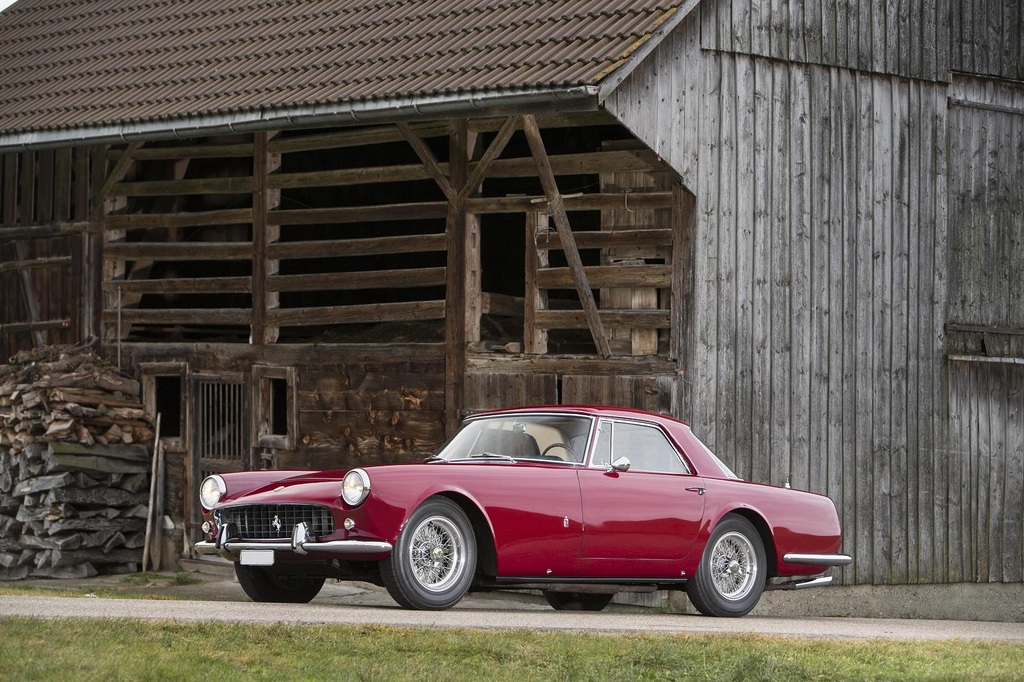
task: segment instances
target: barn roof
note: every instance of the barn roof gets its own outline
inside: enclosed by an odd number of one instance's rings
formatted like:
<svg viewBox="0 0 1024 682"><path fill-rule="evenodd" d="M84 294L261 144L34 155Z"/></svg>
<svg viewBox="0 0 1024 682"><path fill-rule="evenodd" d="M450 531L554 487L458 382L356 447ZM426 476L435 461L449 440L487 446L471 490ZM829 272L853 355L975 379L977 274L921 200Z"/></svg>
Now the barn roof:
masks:
<svg viewBox="0 0 1024 682"><path fill-rule="evenodd" d="M0 148L113 137L242 126L268 127L273 123L378 115L451 111L458 107L489 107L534 101L551 102L593 97L614 72L626 70L688 12L693 0L145 0L21 0L0 15Z"/></svg>

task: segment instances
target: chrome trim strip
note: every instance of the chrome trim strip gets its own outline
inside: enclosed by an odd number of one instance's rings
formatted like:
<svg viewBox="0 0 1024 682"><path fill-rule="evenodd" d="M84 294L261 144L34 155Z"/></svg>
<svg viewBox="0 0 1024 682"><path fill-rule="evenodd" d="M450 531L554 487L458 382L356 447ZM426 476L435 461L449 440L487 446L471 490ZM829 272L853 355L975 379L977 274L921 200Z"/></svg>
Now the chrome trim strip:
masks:
<svg viewBox="0 0 1024 682"><path fill-rule="evenodd" d="M853 562L851 556L839 554L817 554L789 553L784 556L783 561L787 563L809 565L846 566Z"/></svg>
<svg viewBox="0 0 1024 682"><path fill-rule="evenodd" d="M272 550L276 552L295 552L301 554L312 552L319 553L354 554L371 554L392 552L393 547L391 543L374 541L344 540L324 542L315 542L303 541L301 545L295 546L290 542L255 542L235 541L223 542L219 549L216 543L208 542L198 542L194 544L195 551L199 554L220 554L226 558L231 559L238 555L242 550Z"/></svg>
<svg viewBox="0 0 1024 682"><path fill-rule="evenodd" d="M815 578L803 579L798 579L780 583L770 583L764 587L767 590L792 590L826 586L831 584L833 579L832 576L820 576Z"/></svg>

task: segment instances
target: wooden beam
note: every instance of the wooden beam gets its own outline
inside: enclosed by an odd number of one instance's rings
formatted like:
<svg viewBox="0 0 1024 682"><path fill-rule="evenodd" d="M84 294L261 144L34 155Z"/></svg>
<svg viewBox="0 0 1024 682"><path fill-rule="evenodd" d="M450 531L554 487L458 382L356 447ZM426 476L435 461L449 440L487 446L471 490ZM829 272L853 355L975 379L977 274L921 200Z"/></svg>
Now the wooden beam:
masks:
<svg viewBox="0 0 1024 682"><path fill-rule="evenodd" d="M598 313L604 325L610 327L638 328L651 329L666 329L671 326L670 311L657 309L624 309L622 310L603 310ZM583 311L575 310L541 310L536 313L536 323L541 327L547 329L584 329L589 327L589 321Z"/></svg>
<svg viewBox="0 0 1024 682"><path fill-rule="evenodd" d="M121 152L112 170L106 177L102 185L98 188L94 197L94 202L98 204L102 203L110 194L113 187L123 179L134 160L134 154L141 146L143 142L132 142Z"/></svg>
<svg viewBox="0 0 1024 682"><path fill-rule="evenodd" d="M0 263L0 272L57 267L66 267L72 265L72 258L69 256L58 256L60 257L40 258L28 260L9 261Z"/></svg>
<svg viewBox="0 0 1024 682"><path fill-rule="evenodd" d="M61 330L69 328L71 323L69 318L63 319L42 321L23 323L16 323L0 324L0 333L8 333L31 332L36 333L41 331L56 330Z"/></svg>
<svg viewBox="0 0 1024 682"><path fill-rule="evenodd" d="M363 324L390 321L416 321L445 318L445 301L413 301L411 302L368 304L326 307L291 308L268 311L268 318L275 324L281 326L314 326L338 324Z"/></svg>
<svg viewBox="0 0 1024 682"><path fill-rule="evenodd" d="M286 210L272 211L268 216L268 223L284 226L289 225L341 224L352 223L395 221L407 221L445 218L447 214L447 201L438 201L370 206L352 206L325 208Z"/></svg>
<svg viewBox="0 0 1024 682"><path fill-rule="evenodd" d="M436 158L430 149L408 124L399 121L396 125L422 162L427 171L451 203L456 200L456 193L449 179L441 169Z"/></svg>
<svg viewBox="0 0 1024 682"><path fill-rule="evenodd" d="M248 242L186 242L170 243L116 242L105 245L106 257L110 259L131 260L171 260L175 261L194 260L250 260L252 253L252 245Z"/></svg>
<svg viewBox="0 0 1024 682"><path fill-rule="evenodd" d="M500 155L515 132L518 128L518 119L514 117L508 117L482 157L475 165L471 174L460 192L460 201L465 202L473 192L478 191L479 187L492 164Z"/></svg>
<svg viewBox="0 0 1024 682"><path fill-rule="evenodd" d="M122 323L129 324L152 325L226 325L249 326L251 322L251 310L247 309L124 309L120 311ZM107 323L116 323L119 315L118 310L103 310L103 321Z"/></svg>
<svg viewBox="0 0 1024 682"><path fill-rule="evenodd" d="M599 288L629 287L671 288L672 267L668 265L607 265L605 266L585 266L584 271L591 286ZM537 285L542 289L566 289L575 287L574 274L569 267L543 268L537 272Z"/></svg>
<svg viewBox="0 0 1024 682"><path fill-rule="evenodd" d="M564 210L571 211L613 210L629 208L633 210L648 209L670 209L672 205L672 196L670 192L652 192L648 193L632 193L627 197L620 193L592 193L563 197ZM536 210L543 205L544 197L515 196L505 197L471 198L467 200L467 212L479 214L508 213L525 213Z"/></svg>
<svg viewBox="0 0 1024 682"><path fill-rule="evenodd" d="M268 223L268 213L280 204L280 190L268 188L268 177L280 168L280 155L268 151L268 142L277 132L258 132L254 135L253 156L253 185L252 208L253 217L252 272L252 303L253 315L250 342L259 345L276 342L279 329L268 322L268 311L279 307L279 293L268 289L267 280L279 271L279 260L269 256L269 244L279 241L280 227Z"/></svg>
<svg viewBox="0 0 1024 682"><path fill-rule="evenodd" d="M36 323L40 321L40 314L33 281L31 274L28 270L20 270L19 274L22 281L22 290L31 323ZM23 242L17 241L13 243L16 256L21 261L27 260L26 250ZM39 347L46 345L47 339L42 330L33 328L32 332L36 345Z"/></svg>
<svg viewBox="0 0 1024 682"><path fill-rule="evenodd" d="M103 227L108 230L163 229L173 229L189 227L236 224L250 224L253 219L253 212L251 208L232 209L186 213L128 214L108 216Z"/></svg>
<svg viewBox="0 0 1024 682"><path fill-rule="evenodd" d="M445 233L447 238L445 340L445 434L449 435L455 432L461 422L465 405L465 384L467 333L465 317L468 293L468 282L465 271L467 252L467 226L464 196L462 192L468 177L469 137L468 122L464 119L452 121L449 142L449 156L453 165L451 171L452 183L457 191L454 199L449 202Z"/></svg>
<svg viewBox="0 0 1024 682"><path fill-rule="evenodd" d="M418 253L445 250L445 234L424 234L344 240L322 240L299 242L284 242L268 245L268 255L273 258L282 259L337 257L406 253Z"/></svg>
<svg viewBox="0 0 1024 682"><path fill-rule="evenodd" d="M537 281L539 269L549 266L549 250L539 249L537 245L538 236L549 229L550 218L546 211L533 211L526 214L525 229L525 270L524 289L525 293L524 312L524 351L528 354L547 354L548 331L537 325L536 320L537 312L546 308L548 300L547 291L540 288Z"/></svg>
<svg viewBox="0 0 1024 682"><path fill-rule="evenodd" d="M251 293L252 289L251 283L252 279L246 275L236 277L209 277L166 279L122 280L111 280L103 283L104 290L116 292L119 288L123 294L138 295L153 293L168 294L205 294L228 293Z"/></svg>
<svg viewBox="0 0 1024 682"><path fill-rule="evenodd" d="M23 227L5 228L0 228L0 243L18 241L27 241L80 234L88 230L89 224L85 222L67 222L63 223L53 223Z"/></svg>
<svg viewBox="0 0 1024 682"><path fill-rule="evenodd" d="M673 237L671 229L628 229L609 231L582 231L573 233L579 249L600 249L622 247L650 247L671 246ZM562 245L557 233L548 232L539 234L536 239L536 247L541 250L556 249L561 249Z"/></svg>
<svg viewBox="0 0 1024 682"><path fill-rule="evenodd" d="M359 271L335 273L321 273L297 275L280 275L269 278L268 290L280 292L342 290L403 288L444 286L446 270L444 266L426 268L408 268L379 271Z"/></svg>
<svg viewBox="0 0 1024 682"><path fill-rule="evenodd" d="M571 270L578 295L599 355L605 358L612 356L609 344L579 253L554 175L535 118L531 115L525 115L522 119L524 129L548 203L548 207L563 245L564 254Z"/></svg>

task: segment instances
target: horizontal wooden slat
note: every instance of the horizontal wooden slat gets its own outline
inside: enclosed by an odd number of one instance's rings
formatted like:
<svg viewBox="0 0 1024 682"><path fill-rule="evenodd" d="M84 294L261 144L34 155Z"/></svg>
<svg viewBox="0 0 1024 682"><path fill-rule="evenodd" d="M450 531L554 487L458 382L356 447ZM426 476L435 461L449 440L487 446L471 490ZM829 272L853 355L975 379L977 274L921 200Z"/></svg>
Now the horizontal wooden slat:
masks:
<svg viewBox="0 0 1024 682"><path fill-rule="evenodd" d="M600 311L599 314L603 325L607 328L619 327L653 329L667 329L670 325L670 310L618 310L616 311ZM587 329L588 325L583 311L541 310L536 312L536 321L538 326L545 329Z"/></svg>
<svg viewBox="0 0 1024 682"><path fill-rule="evenodd" d="M0 272L62 267L67 267L71 265L71 256L59 256L48 258L40 258L33 260L29 260L9 261L0 263Z"/></svg>
<svg viewBox="0 0 1024 682"><path fill-rule="evenodd" d="M89 222L68 222L64 223L53 223L21 227L0 227L0 243L14 241L42 239L80 234L87 231L89 226Z"/></svg>
<svg viewBox="0 0 1024 682"><path fill-rule="evenodd" d="M267 248L268 257L272 259L291 259L374 255L402 253L413 253L446 250L446 239L444 234L426 234L401 236L344 240L329 240L279 243L269 244Z"/></svg>
<svg viewBox="0 0 1024 682"><path fill-rule="evenodd" d="M370 304L332 307L318 307L270 310L267 315L270 323L283 327L292 326L317 326L322 325L427 320L445 318L445 301L415 301L413 302Z"/></svg>
<svg viewBox="0 0 1024 682"><path fill-rule="evenodd" d="M379 166L308 172L275 174L268 177L268 187L272 189L282 189L428 180L432 177L423 164L403 164L388 166ZM571 175L624 172L629 171L662 170L655 154L647 150L634 150L561 155L549 157L554 175ZM493 178L536 177L537 169L532 157L493 160L485 176ZM446 177L449 173L448 163L439 163L438 167ZM468 168L470 175L477 165L472 162ZM153 193L151 186L145 194ZM629 199L632 204L632 194Z"/></svg>
<svg viewBox="0 0 1024 682"><path fill-rule="evenodd" d="M275 276L268 278L267 290L273 292L340 290L444 286L446 267L432 267L363 272L323 273L297 275Z"/></svg>
<svg viewBox="0 0 1024 682"><path fill-rule="evenodd" d="M589 231L572 232L578 249L637 247L647 247L672 246L672 231L668 229L637 229L635 230ZM552 232L537 236L536 242L538 249L561 249L562 245L557 233Z"/></svg>
<svg viewBox="0 0 1024 682"><path fill-rule="evenodd" d="M207 158L237 158L252 157L254 148L252 142L244 143L213 145L197 145L166 147L141 147L133 151L132 157L137 160L169 160ZM108 158L115 160L119 158L123 150L117 149L108 153Z"/></svg>
<svg viewBox="0 0 1024 682"><path fill-rule="evenodd" d="M662 265L614 265L612 266L589 266L584 268L590 286L595 288L614 287L645 287L668 288L671 284L671 267ZM571 271L568 267L540 269L537 273L537 286L542 289L570 289L575 287Z"/></svg>
<svg viewBox="0 0 1024 682"><path fill-rule="evenodd" d="M104 230L120 230L173 228L252 223L252 208L235 209L189 213L161 214L138 214L112 215L104 218Z"/></svg>
<svg viewBox="0 0 1024 682"><path fill-rule="evenodd" d="M614 210L670 209L672 205L672 192L650 192L648 193L632 193L627 197L621 193L590 193L563 197L563 206L568 211ZM473 198L467 200L467 211L474 214L507 213L522 213L542 210L546 210L546 198L539 196L513 196L515 197Z"/></svg>
<svg viewBox="0 0 1024 682"><path fill-rule="evenodd" d="M525 299L521 297L486 292L482 292L482 312L486 313L509 316L524 316Z"/></svg>
<svg viewBox="0 0 1024 682"><path fill-rule="evenodd" d="M111 196L160 196L226 194L247 194L252 192L253 182L251 177L227 177L223 178L209 178L129 182L114 183L110 191Z"/></svg>
<svg viewBox="0 0 1024 682"><path fill-rule="evenodd" d="M168 294L195 293L251 293L251 277L209 277L207 278L191 278L136 280L109 280L102 283L105 291L115 292L119 290L123 293L130 294L164 293Z"/></svg>
<svg viewBox="0 0 1024 682"><path fill-rule="evenodd" d="M109 259L167 261L200 260L248 260L252 258L252 245L248 242L188 242L166 243L137 243L116 242L105 245L105 256Z"/></svg>
<svg viewBox="0 0 1024 682"><path fill-rule="evenodd" d="M368 128L345 129L335 132L294 137L277 138L269 142L267 146L268 152L285 154L299 152L343 148L403 141L404 137L397 127L392 125ZM429 125L410 126L422 138L445 136L449 133L447 124L433 124Z"/></svg>
<svg viewBox="0 0 1024 682"><path fill-rule="evenodd" d="M446 217L448 208L447 202L419 202L403 204L391 204L376 206L356 206L295 210L282 210L269 212L267 218L268 224L275 225L330 224L407 220L437 219Z"/></svg>
<svg viewBox="0 0 1024 682"><path fill-rule="evenodd" d="M13 333L39 331L58 329L65 329L69 328L71 323L70 319L59 319L57 320L52 320L33 322L16 323L0 324L0 333Z"/></svg>
<svg viewBox="0 0 1024 682"><path fill-rule="evenodd" d="M249 325L251 321L251 311L247 309L122 309L119 314L118 310L107 309L103 311L103 322L112 323L117 322L119 315L122 324L161 325Z"/></svg>

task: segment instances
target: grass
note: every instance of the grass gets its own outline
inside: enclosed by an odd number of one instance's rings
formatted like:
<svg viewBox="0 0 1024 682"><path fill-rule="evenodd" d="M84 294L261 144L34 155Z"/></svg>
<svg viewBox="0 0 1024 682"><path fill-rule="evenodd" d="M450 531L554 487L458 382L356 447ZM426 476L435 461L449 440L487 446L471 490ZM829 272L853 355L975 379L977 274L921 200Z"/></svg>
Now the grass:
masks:
<svg viewBox="0 0 1024 682"><path fill-rule="evenodd" d="M614 635L535 631L479 631L371 626L304 625L63 619L47 620L13 617L0 619L0 680L219 680L483 680L992 680L1023 679L1024 644L983 642L794 639L758 636L662 634Z"/></svg>

